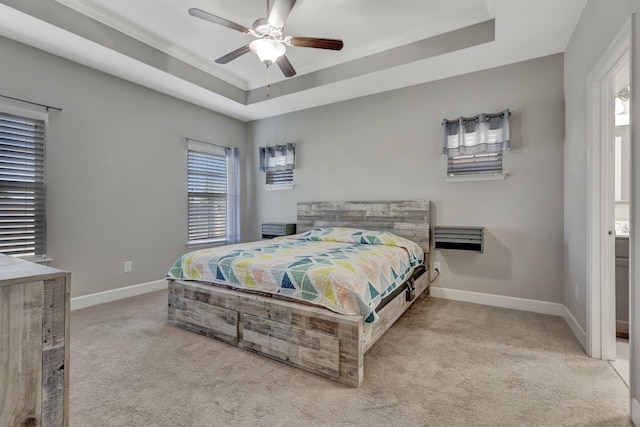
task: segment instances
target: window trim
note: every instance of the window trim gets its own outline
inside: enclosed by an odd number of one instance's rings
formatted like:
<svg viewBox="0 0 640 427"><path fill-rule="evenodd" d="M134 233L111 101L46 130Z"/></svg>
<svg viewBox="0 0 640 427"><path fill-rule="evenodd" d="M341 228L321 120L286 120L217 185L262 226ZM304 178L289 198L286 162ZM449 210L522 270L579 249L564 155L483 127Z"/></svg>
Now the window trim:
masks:
<svg viewBox="0 0 640 427"><path fill-rule="evenodd" d="M295 188L295 184L291 183L293 184L265 184L264 188L268 191L287 190L291 190Z"/></svg>
<svg viewBox="0 0 640 427"><path fill-rule="evenodd" d="M226 159L226 153L224 148L213 145L190 140L187 144L186 160L187 172L187 223L187 241L186 245L188 248L200 246L215 246L224 245L227 239L226 232L227 223L226 218L226 208L225 211L225 237L191 240L189 238L189 224L190 220L189 209L189 198L190 193L188 185L190 175L189 164L189 151L218 156L220 156ZM225 183L225 187L227 187L229 178L228 173L228 168L225 167L226 174ZM228 187L226 193L226 199L228 203Z"/></svg>
<svg viewBox="0 0 640 427"><path fill-rule="evenodd" d="M445 176L444 179L447 182L457 182L490 181L495 181L504 180L508 174L504 172L503 173L487 174L477 174Z"/></svg>

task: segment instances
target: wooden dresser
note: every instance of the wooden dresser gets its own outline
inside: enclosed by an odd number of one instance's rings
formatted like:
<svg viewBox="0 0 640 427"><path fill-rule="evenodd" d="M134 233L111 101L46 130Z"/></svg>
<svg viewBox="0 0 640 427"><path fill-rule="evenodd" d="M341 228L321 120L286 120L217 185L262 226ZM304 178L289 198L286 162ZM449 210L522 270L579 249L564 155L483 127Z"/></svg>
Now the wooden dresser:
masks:
<svg viewBox="0 0 640 427"><path fill-rule="evenodd" d="M22 260L0 255L0 426L50 427L65 427L69 426L68 413L69 379L69 333L70 273Z"/></svg>

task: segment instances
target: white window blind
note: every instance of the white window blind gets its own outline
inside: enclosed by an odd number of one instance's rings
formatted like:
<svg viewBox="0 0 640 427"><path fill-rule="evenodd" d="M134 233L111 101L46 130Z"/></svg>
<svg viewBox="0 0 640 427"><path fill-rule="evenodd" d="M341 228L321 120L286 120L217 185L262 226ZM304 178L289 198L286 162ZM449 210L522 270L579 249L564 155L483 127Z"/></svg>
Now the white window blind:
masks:
<svg viewBox="0 0 640 427"><path fill-rule="evenodd" d="M292 170L287 170L283 171L266 171L266 185L277 185L292 184L294 180L294 175L293 177L294 171Z"/></svg>
<svg viewBox="0 0 640 427"><path fill-rule="evenodd" d="M502 161L503 157L503 153L501 152L486 153L482 153L467 155L448 156L447 171L447 175L451 176L480 174L499 174L503 173L503 166Z"/></svg>
<svg viewBox="0 0 640 427"><path fill-rule="evenodd" d="M38 120L0 113L0 253L13 256L45 256L45 121Z"/></svg>
<svg viewBox="0 0 640 427"><path fill-rule="evenodd" d="M188 243L193 244L217 242L225 242L227 235L227 163L224 151L218 154L211 151L197 150L189 146L188 154Z"/></svg>

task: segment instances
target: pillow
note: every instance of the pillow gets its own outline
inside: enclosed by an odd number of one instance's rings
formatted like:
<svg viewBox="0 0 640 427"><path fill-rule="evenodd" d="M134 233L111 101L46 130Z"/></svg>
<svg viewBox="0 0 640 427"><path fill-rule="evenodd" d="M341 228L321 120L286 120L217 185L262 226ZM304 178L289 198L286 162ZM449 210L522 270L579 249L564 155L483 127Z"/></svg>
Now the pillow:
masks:
<svg viewBox="0 0 640 427"><path fill-rule="evenodd" d="M287 237L300 240L351 243L371 245L380 245L395 246L405 248L409 254L412 266L418 265L422 263L424 258L424 252L418 244L402 237L386 231L379 231L359 229L343 227L323 227L311 230L307 232Z"/></svg>

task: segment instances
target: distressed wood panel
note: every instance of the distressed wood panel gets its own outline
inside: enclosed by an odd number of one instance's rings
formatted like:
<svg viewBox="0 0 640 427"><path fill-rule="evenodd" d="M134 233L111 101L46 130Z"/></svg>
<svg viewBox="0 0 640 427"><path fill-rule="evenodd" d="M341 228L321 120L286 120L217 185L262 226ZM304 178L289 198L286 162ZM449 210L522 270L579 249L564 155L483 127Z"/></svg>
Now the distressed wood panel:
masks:
<svg viewBox="0 0 640 427"><path fill-rule="evenodd" d="M44 281L43 290L43 320L42 324L43 332L43 350L61 347L64 347L65 339L65 277L61 278L48 280Z"/></svg>
<svg viewBox="0 0 640 427"><path fill-rule="evenodd" d="M173 300L174 304L184 305L186 300L192 300L201 302L210 305L230 310L242 312L274 320L289 321L291 310L274 305L269 303L270 299L256 298L248 298L253 295L260 296L260 295L248 293L238 293L238 291L220 287L204 286L196 286L196 282L190 282L193 286L187 285L178 289L170 289L170 304L173 298L178 298ZM180 292L179 296L173 293Z"/></svg>
<svg viewBox="0 0 640 427"><path fill-rule="evenodd" d="M66 305L67 301L66 280L65 276L54 279L44 280L43 288L42 343L43 347L42 374L42 427L62 426L64 422L65 406L65 373L67 369L65 355L65 345L67 341L67 323L68 311Z"/></svg>
<svg viewBox="0 0 640 427"><path fill-rule="evenodd" d="M65 386L64 388L66 367L65 364L65 348L62 346L50 349L43 351L42 356L43 371L42 396L42 427L63 426L64 420Z"/></svg>
<svg viewBox="0 0 640 427"><path fill-rule="evenodd" d="M42 281L0 287L0 426L38 426L41 422L42 362Z"/></svg>
<svg viewBox="0 0 640 427"><path fill-rule="evenodd" d="M340 340L335 336L272 321L249 315L243 315L241 322L242 334L243 338L241 346L267 355L283 361L323 375L335 378L339 378L339 348Z"/></svg>
<svg viewBox="0 0 640 427"><path fill-rule="evenodd" d="M189 300L184 298L184 309L176 309L175 314L175 322L180 325L188 329L193 330L202 334L235 344L238 342L238 312L214 306L198 301Z"/></svg>
<svg viewBox="0 0 640 427"><path fill-rule="evenodd" d="M398 201L356 201L334 202L299 202L297 210L297 231L301 233L317 227L327 227L331 226L359 228L391 232L416 242L428 253L430 248L430 225L429 200L400 200Z"/></svg>
<svg viewBox="0 0 640 427"><path fill-rule="evenodd" d="M70 273L0 254L0 426L68 427L69 355L69 339Z"/></svg>
<svg viewBox="0 0 640 427"><path fill-rule="evenodd" d="M216 338L218 319L205 329L188 322L181 322L183 313L187 313L193 308L192 304L203 305L220 303L227 307L234 307L238 310L231 310L213 305L209 308L196 310L205 318L209 312L220 318L219 311L238 311L237 342L227 341L233 344L268 356L275 359L358 388L363 380L363 355L428 287L428 274L424 273L415 283L416 288L411 301L407 301L403 292L381 311L379 321L373 324L365 324L361 316L345 316L320 308L252 294L245 294L228 289L201 284L195 282L169 281L169 322L187 329ZM318 356L318 346L313 339L318 334L337 340L339 348L329 345ZM184 295L198 295L199 301L188 300ZM246 327L245 318L253 319L252 327ZM329 347L335 350L333 356L328 356ZM260 315L254 315L258 306ZM248 309L253 313L245 313L243 309ZM204 299L202 294L212 294ZM337 374L334 369L337 360ZM199 319L198 324L207 320ZM300 347L305 347L301 354Z"/></svg>
<svg viewBox="0 0 640 427"><path fill-rule="evenodd" d="M362 335L364 330L362 316L344 316L322 308L253 294L246 294L231 290L197 283L198 282L169 281L169 297L168 318L171 323L190 330L216 338L214 329L219 326L210 325L206 329L189 322L183 322L183 316L194 308L192 304L209 305L214 314L218 310L228 310L232 308L239 313L238 337L236 342L227 342L268 356L275 359L354 387L360 387L363 377L363 353ZM209 309L198 308L199 315L206 317ZM189 300L189 295L198 295L199 301ZM247 323L241 319L251 319L251 327L246 327ZM203 294L211 295L204 299ZM225 308L216 305L221 303ZM198 322L203 323L202 317Z"/></svg>

